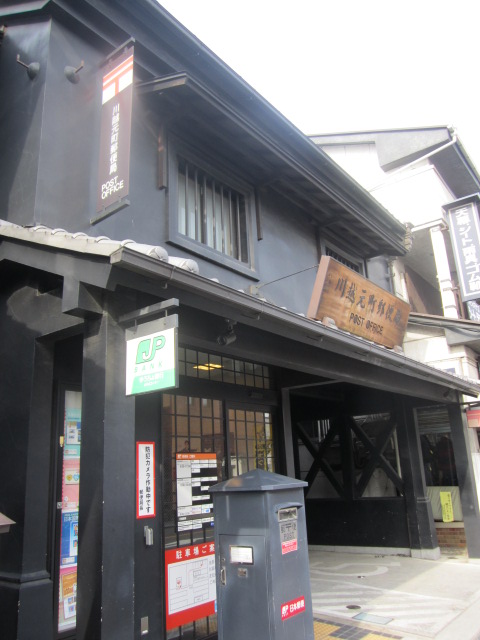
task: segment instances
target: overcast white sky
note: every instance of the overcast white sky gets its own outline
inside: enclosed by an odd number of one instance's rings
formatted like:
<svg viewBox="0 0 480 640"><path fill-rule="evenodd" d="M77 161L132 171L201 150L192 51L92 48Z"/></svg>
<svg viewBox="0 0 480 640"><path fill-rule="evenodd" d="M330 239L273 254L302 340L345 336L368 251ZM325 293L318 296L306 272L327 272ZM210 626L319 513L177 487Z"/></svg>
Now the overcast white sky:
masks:
<svg viewBox="0 0 480 640"><path fill-rule="evenodd" d="M480 172L480 1L473 0L159 0L163 6L300 129L307 134L438 125L454 125L468 154Z"/></svg>

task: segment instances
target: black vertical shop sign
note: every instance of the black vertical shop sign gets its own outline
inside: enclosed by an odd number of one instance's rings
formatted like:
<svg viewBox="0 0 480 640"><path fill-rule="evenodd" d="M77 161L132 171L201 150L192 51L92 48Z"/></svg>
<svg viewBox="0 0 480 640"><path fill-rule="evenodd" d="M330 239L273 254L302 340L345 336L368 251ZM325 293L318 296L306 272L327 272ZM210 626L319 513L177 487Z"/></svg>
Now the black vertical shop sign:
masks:
<svg viewBox="0 0 480 640"><path fill-rule="evenodd" d="M462 301L468 301L480 298L480 229L477 206L475 202L471 202L448 209L449 226L459 280Z"/></svg>
<svg viewBox="0 0 480 640"><path fill-rule="evenodd" d="M133 80L133 64L134 60L133 46L112 61L110 70L103 76L102 91L102 105L99 166L97 194L97 214L113 208L128 196L129 190L129 175Z"/></svg>

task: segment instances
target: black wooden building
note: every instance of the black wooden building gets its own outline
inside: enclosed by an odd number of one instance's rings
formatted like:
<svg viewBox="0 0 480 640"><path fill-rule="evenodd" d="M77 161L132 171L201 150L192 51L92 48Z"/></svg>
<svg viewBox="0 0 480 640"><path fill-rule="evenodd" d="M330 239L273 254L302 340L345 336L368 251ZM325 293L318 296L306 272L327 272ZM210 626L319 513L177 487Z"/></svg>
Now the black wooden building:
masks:
<svg viewBox="0 0 480 640"><path fill-rule="evenodd" d="M417 419L419 410L442 406L449 415L470 556L480 557L479 512L462 408L463 394L476 395L474 384L406 358L403 354L305 317L320 257L327 254L388 290L387 257L403 254L403 227L268 103L153 0L36 0L4 3L0 9L0 355L0 511L16 522L0 539L0 637L35 639L207 638L215 636L216 616L210 611L192 621L171 612L166 565L172 551L194 553L214 540L210 516L180 527L176 456L215 460L214 473L218 481L257 467L307 480L306 507L309 544L388 550L430 558L439 552L426 489ZM178 313L178 387L138 396L126 395L126 333L149 319L163 316L162 301L179 301L167 314ZM138 511L139 447L143 442L154 446L154 509L144 519Z"/></svg>

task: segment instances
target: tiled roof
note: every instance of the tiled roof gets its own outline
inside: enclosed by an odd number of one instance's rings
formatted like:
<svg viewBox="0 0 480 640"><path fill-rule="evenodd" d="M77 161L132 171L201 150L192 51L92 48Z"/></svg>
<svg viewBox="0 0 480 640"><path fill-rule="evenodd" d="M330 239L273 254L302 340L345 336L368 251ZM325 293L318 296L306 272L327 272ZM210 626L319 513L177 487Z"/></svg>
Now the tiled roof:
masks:
<svg viewBox="0 0 480 640"><path fill-rule="evenodd" d="M6 237L54 248L86 254L103 256L108 257L121 248L127 247L129 249L197 274L200 272L196 261L180 257L169 256L165 248L157 245L142 244L129 239L119 241L111 239L105 236L90 236L84 233L70 233L63 229L52 229L42 225L23 227L0 219L0 237Z"/></svg>

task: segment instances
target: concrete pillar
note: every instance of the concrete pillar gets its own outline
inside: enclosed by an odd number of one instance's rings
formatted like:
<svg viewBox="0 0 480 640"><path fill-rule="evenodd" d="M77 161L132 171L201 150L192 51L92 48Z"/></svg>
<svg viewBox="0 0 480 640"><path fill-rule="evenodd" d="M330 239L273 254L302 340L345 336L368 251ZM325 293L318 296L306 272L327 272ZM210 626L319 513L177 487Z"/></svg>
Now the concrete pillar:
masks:
<svg viewBox="0 0 480 640"><path fill-rule="evenodd" d="M87 322L84 338L81 471L82 475L80 496L77 613L77 640L131 640L134 636L134 535L135 513L135 401L125 395L125 333L112 317L119 312L111 313L107 310L99 319Z"/></svg>
<svg viewBox="0 0 480 640"><path fill-rule="evenodd" d="M444 313L445 317L454 318L459 319L455 295L454 294L445 242L444 233L444 229L442 225L438 225L430 228L430 233L437 273Z"/></svg>

